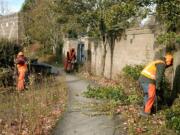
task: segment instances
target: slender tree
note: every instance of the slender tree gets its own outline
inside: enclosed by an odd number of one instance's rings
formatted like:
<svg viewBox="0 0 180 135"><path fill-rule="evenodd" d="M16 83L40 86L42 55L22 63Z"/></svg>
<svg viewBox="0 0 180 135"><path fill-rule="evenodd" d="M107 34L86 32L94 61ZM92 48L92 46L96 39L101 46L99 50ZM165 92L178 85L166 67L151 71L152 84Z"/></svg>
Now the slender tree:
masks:
<svg viewBox="0 0 180 135"><path fill-rule="evenodd" d="M57 15L55 11L54 13L54 7L56 6L53 0L26 0L22 9L22 12L24 15L25 32L28 37L31 37L32 40L35 40L43 44L45 48L50 49L55 51L55 49L58 45L59 43L62 39L62 35L60 26L57 22Z"/></svg>
<svg viewBox="0 0 180 135"><path fill-rule="evenodd" d="M99 38L102 42L103 51L102 56L103 59L101 65L102 69L101 71L101 75L104 75L105 62L107 50L107 45L110 45L111 51L111 65L113 65L113 63L112 62L115 39L120 36L124 29L128 28L134 21L135 20L137 16L144 16L147 12L146 8L144 6L151 4L151 1L144 1L142 2L138 0L110 0L112 1L106 0L73 0L75 1L67 0L57 0L57 10L60 14L61 12L61 17L60 22L67 25L66 26L66 32L70 29L74 30L77 34L82 34L80 33L86 34L89 36ZM112 71L112 66L111 68L111 73Z"/></svg>

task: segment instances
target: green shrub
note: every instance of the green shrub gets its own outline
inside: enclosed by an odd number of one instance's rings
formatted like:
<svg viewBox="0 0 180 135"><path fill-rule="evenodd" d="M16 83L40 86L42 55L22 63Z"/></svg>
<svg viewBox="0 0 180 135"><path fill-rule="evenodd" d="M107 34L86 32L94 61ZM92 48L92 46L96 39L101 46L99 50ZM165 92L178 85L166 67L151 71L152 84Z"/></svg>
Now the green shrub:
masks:
<svg viewBox="0 0 180 135"><path fill-rule="evenodd" d="M119 86L117 87L95 87L97 88L88 87L88 91L84 92L84 95L89 98L103 99L107 99L117 101L124 101L128 98L127 97L124 93L122 88Z"/></svg>
<svg viewBox="0 0 180 135"><path fill-rule="evenodd" d="M171 129L176 130L176 132L180 133L180 110L173 111L171 110L167 112L166 115L166 119L167 119L166 123L167 127Z"/></svg>
<svg viewBox="0 0 180 135"><path fill-rule="evenodd" d="M134 80L138 80L139 77L142 70L143 70L144 66L142 65L135 65L131 66L133 65L128 65L124 67L123 70L124 74L134 79Z"/></svg>
<svg viewBox="0 0 180 135"><path fill-rule="evenodd" d="M22 46L21 46L15 42L13 42L6 40L2 39L1 41L0 39L0 87L12 86L14 81L13 75L13 70L12 70L14 66L14 59L16 55L22 48Z"/></svg>
<svg viewBox="0 0 180 135"><path fill-rule="evenodd" d="M14 64L14 57L21 49L22 51L22 47L18 44L15 42L11 42L7 40L0 40L0 67L6 67L11 66L11 68Z"/></svg>
<svg viewBox="0 0 180 135"><path fill-rule="evenodd" d="M127 103L132 104L137 104L142 102L143 101L142 97L139 96L141 95L135 94L131 94L133 95L128 95L127 102Z"/></svg>

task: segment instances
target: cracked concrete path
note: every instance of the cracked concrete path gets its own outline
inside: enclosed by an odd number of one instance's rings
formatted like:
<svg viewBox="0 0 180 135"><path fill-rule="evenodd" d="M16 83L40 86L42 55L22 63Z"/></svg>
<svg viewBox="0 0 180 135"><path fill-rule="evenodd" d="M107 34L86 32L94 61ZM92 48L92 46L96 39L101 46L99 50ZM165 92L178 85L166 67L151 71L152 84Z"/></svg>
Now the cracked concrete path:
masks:
<svg viewBox="0 0 180 135"><path fill-rule="evenodd" d="M87 90L87 86L91 83L89 82L81 79L73 75L66 75L66 79L68 86L69 92L69 98L68 102L67 109L64 115L59 121L55 129L53 134L56 135L124 135L126 134L124 130L123 129L123 119L119 116L115 118L111 116L104 115L92 116L86 114L90 114L94 112L87 105L95 101L94 100L83 97L82 93Z"/></svg>

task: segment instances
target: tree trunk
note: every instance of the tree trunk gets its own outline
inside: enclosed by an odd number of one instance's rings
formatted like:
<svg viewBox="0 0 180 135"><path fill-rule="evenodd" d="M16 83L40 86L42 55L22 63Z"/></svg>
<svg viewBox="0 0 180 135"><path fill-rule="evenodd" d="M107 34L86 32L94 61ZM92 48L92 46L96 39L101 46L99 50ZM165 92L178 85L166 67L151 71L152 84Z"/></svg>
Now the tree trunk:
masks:
<svg viewBox="0 0 180 135"><path fill-rule="evenodd" d="M180 82L179 84L180 80L180 50L178 50L174 55L174 63L173 61L174 74L173 83L172 81L173 85L171 96L171 105L173 103L176 98L177 98L179 93L180 93Z"/></svg>
<svg viewBox="0 0 180 135"><path fill-rule="evenodd" d="M103 76L104 76L105 64L106 59L107 49L106 47L107 43L106 41L103 41L103 47L102 60L101 65L102 69L100 75Z"/></svg>
<svg viewBox="0 0 180 135"><path fill-rule="evenodd" d="M110 40L110 53L111 57L110 61L111 59L110 66L110 79L112 79L112 75L113 63L114 52L115 42L115 38L111 37Z"/></svg>
<svg viewBox="0 0 180 135"><path fill-rule="evenodd" d="M87 69L88 73L92 74L90 73L92 73L91 66L92 68L92 62L91 64L92 60L91 47L91 45L88 40L88 44L87 57L87 67L88 65ZM89 69L89 67L90 67L90 68Z"/></svg>

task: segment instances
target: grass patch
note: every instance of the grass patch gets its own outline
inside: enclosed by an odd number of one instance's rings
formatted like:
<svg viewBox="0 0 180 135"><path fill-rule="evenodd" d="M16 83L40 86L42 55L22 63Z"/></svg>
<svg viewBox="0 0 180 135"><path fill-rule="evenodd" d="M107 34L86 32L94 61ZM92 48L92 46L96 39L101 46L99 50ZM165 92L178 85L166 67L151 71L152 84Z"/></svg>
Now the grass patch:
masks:
<svg viewBox="0 0 180 135"><path fill-rule="evenodd" d="M180 133L179 128L180 130L180 109L179 111L180 106L179 102L180 98L176 99L176 102L170 107L167 106L171 95L171 91L169 90L169 86L168 82L164 79L163 84L162 91L158 92L159 100L158 105L160 108L157 113L147 117L149 118L140 117L139 112L142 110L143 100L142 90L141 90L137 81L142 70L144 66L126 66L123 71L123 73L118 76L117 84L115 84L111 87L104 87L93 88L89 88L87 92L85 92L85 96L89 98L103 99L104 103L98 103L90 106L94 108L94 109L100 111L92 115L107 114L114 114L119 113L123 115L128 120L124 123L124 128L127 129L127 133L130 135L134 135L138 134L145 135L164 135L168 134L172 135L176 135ZM102 82L102 79L103 78L98 78L95 82ZM109 81L103 81L108 84ZM115 94L117 96L111 96ZM121 87L118 86L121 85ZM104 85L107 86L109 85Z"/></svg>
<svg viewBox="0 0 180 135"><path fill-rule="evenodd" d="M175 132L176 130L176 133L180 134L180 97L176 99L174 104L171 108L167 110L165 114L166 118L166 123L167 127L174 130Z"/></svg>
<svg viewBox="0 0 180 135"><path fill-rule="evenodd" d="M28 90L21 93L16 92L10 93L1 94L0 97L0 134L26 134L31 135L50 134L52 128L56 121L63 111L65 106L67 92L66 94L66 87L63 80L63 77L59 78L55 78L57 79L49 78L39 84L28 89Z"/></svg>

